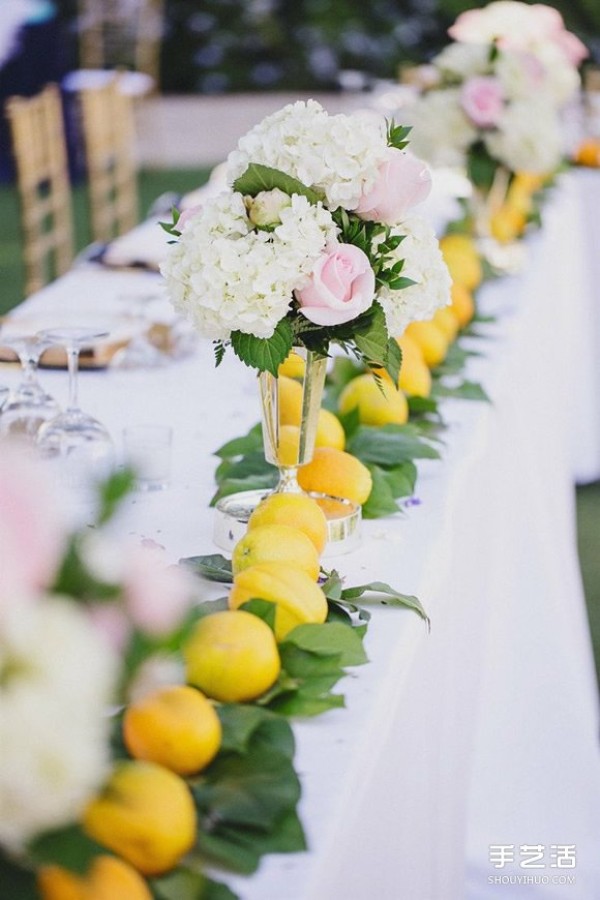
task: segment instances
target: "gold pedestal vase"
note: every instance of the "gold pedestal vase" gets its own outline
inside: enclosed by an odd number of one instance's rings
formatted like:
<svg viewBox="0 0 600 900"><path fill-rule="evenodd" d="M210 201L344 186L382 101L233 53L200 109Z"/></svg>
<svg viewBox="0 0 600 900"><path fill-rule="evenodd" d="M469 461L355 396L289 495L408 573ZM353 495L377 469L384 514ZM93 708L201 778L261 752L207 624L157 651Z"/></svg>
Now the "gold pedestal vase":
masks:
<svg viewBox="0 0 600 900"><path fill-rule="evenodd" d="M297 427L282 422L281 395L281 380L268 372L259 373L259 385L263 441L266 460L279 469L279 480L273 491L257 490L240 492L223 498L216 503L214 541L221 548L230 551L246 531L247 523L254 509L270 493L303 493L298 481L298 468L310 462L313 458L327 365L327 357L298 348L294 351L305 361L303 378L297 382L301 390L300 413ZM328 543L324 555L335 555L351 551L360 541L361 507L349 500L314 493L310 495L322 506L328 521Z"/></svg>

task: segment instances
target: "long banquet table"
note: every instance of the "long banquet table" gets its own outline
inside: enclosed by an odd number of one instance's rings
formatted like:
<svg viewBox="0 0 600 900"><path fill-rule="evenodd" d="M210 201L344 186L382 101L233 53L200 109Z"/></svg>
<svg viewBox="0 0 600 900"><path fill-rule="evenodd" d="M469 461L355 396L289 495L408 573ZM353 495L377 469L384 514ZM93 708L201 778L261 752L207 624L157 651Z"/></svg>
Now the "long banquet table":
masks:
<svg viewBox="0 0 600 900"><path fill-rule="evenodd" d="M482 355L470 357L467 376L484 384L492 404L447 400L442 411L449 425L442 460L420 464L417 492L420 503L401 516L365 522L359 551L334 560L350 585L378 578L420 597L432 620L431 631L410 611L375 607L366 642L370 663L352 672L341 684L347 707L294 725L303 795L300 810L310 848L307 853L268 857L255 877L226 879L244 900L478 900L493 896L587 900L600 895L600 765L597 692L575 542L573 478L593 479L600 471L600 381L594 347L599 331L581 201L581 178L565 176L545 215L545 229L528 240L530 264L523 274L488 283L480 293L481 311L498 315L497 322L480 326L483 337L470 341ZM133 495L117 526L123 533L158 540L172 559L213 551L210 500L215 448L259 419L254 375L231 357L215 371L210 344L201 344L197 354L160 369L85 372L81 376L81 404L108 425L117 443L124 425L152 421L174 428L173 480L167 492ZM54 309L110 311L122 293L157 290L158 276L85 266L52 284L23 307L28 314ZM64 372L42 372L43 383L61 400L67 391ZM525 867L523 845L543 845L543 867ZM575 846L574 868L556 863L557 846ZM493 846L513 847L513 860L495 867ZM5 371L3 381L14 380L18 373Z"/></svg>

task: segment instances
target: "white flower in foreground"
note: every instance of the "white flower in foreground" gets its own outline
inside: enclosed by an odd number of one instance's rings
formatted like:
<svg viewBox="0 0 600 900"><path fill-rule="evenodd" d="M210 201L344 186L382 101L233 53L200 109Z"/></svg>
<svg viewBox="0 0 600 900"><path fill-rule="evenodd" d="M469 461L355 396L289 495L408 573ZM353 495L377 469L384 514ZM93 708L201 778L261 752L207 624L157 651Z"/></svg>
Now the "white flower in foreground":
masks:
<svg viewBox="0 0 600 900"><path fill-rule="evenodd" d="M26 606L16 607L3 619L0 630L0 844L16 850L41 831L65 825L76 819L87 801L105 777L109 763L109 739L110 721L106 712L113 696L118 669L116 660L83 611L70 600L41 598Z"/></svg>
<svg viewBox="0 0 600 900"><path fill-rule="evenodd" d="M411 133L411 152L435 166L460 166L464 164L467 148L477 139L477 129L470 123L461 106L460 99L461 94L460 89L451 88L442 90L434 90L426 94L407 110L407 118L413 126Z"/></svg>
<svg viewBox="0 0 600 900"><path fill-rule="evenodd" d="M328 243L337 238L337 230L330 213L320 204L312 206L304 196L292 195L291 204L280 210L281 223L272 232L254 231L248 219L242 195L237 193L223 193L209 202L186 224L186 228L161 269L166 279L168 292L175 308L192 322L201 335L215 339L227 339L235 329L264 339L271 336L277 324L287 314L294 290L304 286L317 260Z"/></svg>
<svg viewBox="0 0 600 900"><path fill-rule="evenodd" d="M490 50L489 45L452 43L442 50L433 60L434 65L446 75L461 80L477 75L487 74L489 70Z"/></svg>
<svg viewBox="0 0 600 900"><path fill-rule="evenodd" d="M314 100L290 104L264 119L239 140L237 149L230 154L228 160L228 178L230 185L245 172L251 162L277 169L299 180L305 185L324 193L328 206L333 210L340 206L349 209L355 208L363 192L369 190L377 177L378 166L385 154L387 143L385 123L381 117L375 124L371 117L339 114L331 116Z"/></svg>
<svg viewBox="0 0 600 900"><path fill-rule="evenodd" d="M515 102L506 108L498 124L498 129L485 136L485 143L490 155L513 171L526 171L540 173L552 172L560 163L562 152L562 140L560 123L556 110L538 99L531 101L522 100Z"/></svg>
<svg viewBox="0 0 600 900"><path fill-rule="evenodd" d="M392 259L405 259L405 265L401 274L413 280L415 284L400 291L390 291L386 286L380 289L377 296L385 312L389 335L400 336L411 321L430 319L438 308L445 306L450 302L451 279L434 232L429 223L421 217L411 217L391 232L407 235L391 256Z"/></svg>

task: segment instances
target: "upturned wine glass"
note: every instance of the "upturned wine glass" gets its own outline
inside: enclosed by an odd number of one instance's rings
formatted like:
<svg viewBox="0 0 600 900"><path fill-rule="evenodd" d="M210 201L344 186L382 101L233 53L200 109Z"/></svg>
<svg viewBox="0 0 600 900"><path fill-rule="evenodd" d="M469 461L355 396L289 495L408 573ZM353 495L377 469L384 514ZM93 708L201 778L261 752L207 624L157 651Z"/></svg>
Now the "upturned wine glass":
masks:
<svg viewBox="0 0 600 900"><path fill-rule="evenodd" d="M0 436L18 436L23 439L33 441L40 427L48 420L55 417L59 411L59 406L55 399L45 390L38 380L37 371L39 360L42 353L51 343L37 334L9 334L3 333L0 339L1 344L10 348L18 355L22 369L22 378L17 387L10 391L0 409Z"/></svg>
<svg viewBox="0 0 600 900"><path fill-rule="evenodd" d="M78 381L79 355L82 348L90 346L108 336L106 331L86 327L63 327L44 331L39 334L48 344L58 344L64 346L67 356L69 379L69 396L67 408L42 426L37 435L36 444L42 455L50 458L57 457L68 458L69 462L80 464L91 474L100 474L112 464L114 457L113 443L109 433L104 425L79 407L78 398Z"/></svg>

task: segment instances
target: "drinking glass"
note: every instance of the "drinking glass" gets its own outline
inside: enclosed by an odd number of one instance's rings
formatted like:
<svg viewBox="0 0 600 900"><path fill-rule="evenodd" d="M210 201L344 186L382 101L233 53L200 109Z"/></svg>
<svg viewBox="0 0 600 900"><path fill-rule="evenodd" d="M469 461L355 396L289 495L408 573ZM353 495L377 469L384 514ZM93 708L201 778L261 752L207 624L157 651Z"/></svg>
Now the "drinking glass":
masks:
<svg viewBox="0 0 600 900"><path fill-rule="evenodd" d="M72 465L71 473L76 480L84 474L77 469L85 469L88 474L101 474L112 465L114 453L112 440L105 426L78 406L78 380L79 356L81 349L107 337L107 332L96 329L81 327L64 327L41 332L41 338L51 344L60 344L66 349L69 378L69 397L67 409L46 422L40 429L37 435L36 444L43 456L51 458L67 458Z"/></svg>
<svg viewBox="0 0 600 900"><path fill-rule="evenodd" d="M126 346L115 353L111 361L111 368L126 369L151 368L164 366L168 361L164 353L159 350L148 337L149 322L146 315L148 304L158 297L154 293L132 293L120 295L119 301L127 306L134 328L134 334Z"/></svg>
<svg viewBox="0 0 600 900"><path fill-rule="evenodd" d="M49 341L38 335L28 334L3 334L0 343L10 348L18 355L22 369L22 379L16 388L10 392L0 407L0 436L17 436L33 442L41 425L58 414L59 406L55 399L44 390L37 377L37 370L40 357L43 351L50 345Z"/></svg>

